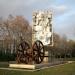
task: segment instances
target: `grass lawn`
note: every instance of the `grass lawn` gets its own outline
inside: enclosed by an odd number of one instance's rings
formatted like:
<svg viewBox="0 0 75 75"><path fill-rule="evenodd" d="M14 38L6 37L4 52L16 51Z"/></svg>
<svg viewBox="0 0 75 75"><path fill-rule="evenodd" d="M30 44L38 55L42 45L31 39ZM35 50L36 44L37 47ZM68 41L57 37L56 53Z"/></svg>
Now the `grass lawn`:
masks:
<svg viewBox="0 0 75 75"><path fill-rule="evenodd" d="M75 75L75 62L73 63L71 63L58 66L53 67L46 69L45 69L38 71L31 72L25 71L20 71L6 70L1 70L0 68L0 75Z"/></svg>

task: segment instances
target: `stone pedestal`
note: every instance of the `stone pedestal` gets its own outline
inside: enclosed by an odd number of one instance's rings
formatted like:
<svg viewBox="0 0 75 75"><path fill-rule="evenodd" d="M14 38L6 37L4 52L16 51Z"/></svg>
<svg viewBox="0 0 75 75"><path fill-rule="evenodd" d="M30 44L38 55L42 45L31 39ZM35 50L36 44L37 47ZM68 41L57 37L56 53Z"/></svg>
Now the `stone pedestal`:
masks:
<svg viewBox="0 0 75 75"><path fill-rule="evenodd" d="M23 64L9 64L9 67L13 68L17 68L28 69L35 69L35 65Z"/></svg>
<svg viewBox="0 0 75 75"><path fill-rule="evenodd" d="M43 62L48 63L52 62L51 61L51 51L49 50L45 50L45 56Z"/></svg>
<svg viewBox="0 0 75 75"><path fill-rule="evenodd" d="M35 64L31 65L27 64L9 64L9 67L12 68L25 69L39 69L45 67L47 67L51 64L49 63L43 63L41 64Z"/></svg>

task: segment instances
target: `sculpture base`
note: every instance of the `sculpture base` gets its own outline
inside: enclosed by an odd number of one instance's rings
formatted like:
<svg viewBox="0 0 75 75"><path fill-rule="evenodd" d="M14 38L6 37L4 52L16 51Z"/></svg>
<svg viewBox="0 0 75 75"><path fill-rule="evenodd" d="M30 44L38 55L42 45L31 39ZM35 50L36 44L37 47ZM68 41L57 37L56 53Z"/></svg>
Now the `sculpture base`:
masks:
<svg viewBox="0 0 75 75"><path fill-rule="evenodd" d="M13 68L26 69L38 69L43 67L47 67L51 65L50 63L46 63L44 64L31 64L33 65L27 64L9 64L9 67Z"/></svg>
<svg viewBox="0 0 75 75"><path fill-rule="evenodd" d="M23 64L9 64L9 67L14 68L20 68L31 69L35 69L35 65Z"/></svg>
<svg viewBox="0 0 75 75"><path fill-rule="evenodd" d="M57 65L65 63L65 61L56 61L58 62L47 63L35 64L18 64L12 63L14 64L9 64L9 67L13 68L24 69L39 69L49 67L55 65Z"/></svg>

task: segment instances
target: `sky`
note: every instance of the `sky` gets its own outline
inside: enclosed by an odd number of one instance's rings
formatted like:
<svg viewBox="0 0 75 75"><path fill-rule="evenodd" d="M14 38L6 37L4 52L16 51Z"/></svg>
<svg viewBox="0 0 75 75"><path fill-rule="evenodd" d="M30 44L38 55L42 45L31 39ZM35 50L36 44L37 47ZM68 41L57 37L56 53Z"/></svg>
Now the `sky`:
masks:
<svg viewBox="0 0 75 75"><path fill-rule="evenodd" d="M53 28L54 32L55 32L61 35L61 36L65 36L63 35L67 36L68 39L71 39L75 40L75 0L0 0L0 17L6 18L7 16L11 14L11 15L16 16L18 15L23 16L31 23L32 19L32 12L38 10L51 10L53 14L52 22L53 26Z"/></svg>

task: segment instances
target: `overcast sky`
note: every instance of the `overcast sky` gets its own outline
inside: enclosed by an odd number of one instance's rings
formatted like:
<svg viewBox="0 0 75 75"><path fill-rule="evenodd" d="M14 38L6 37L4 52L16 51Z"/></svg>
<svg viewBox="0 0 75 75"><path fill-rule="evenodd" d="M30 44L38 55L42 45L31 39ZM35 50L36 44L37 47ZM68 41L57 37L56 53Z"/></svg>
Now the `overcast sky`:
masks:
<svg viewBox="0 0 75 75"><path fill-rule="evenodd" d="M0 17L4 17L4 18L8 16L10 14L14 15L14 16L18 15L22 15L23 16L28 20L29 20L30 24L32 20L32 12L35 10L47 10L47 9L52 11L53 13L53 25L54 31L60 34L61 35L66 35L68 38L73 39L75 40L75 0L0 0Z"/></svg>

